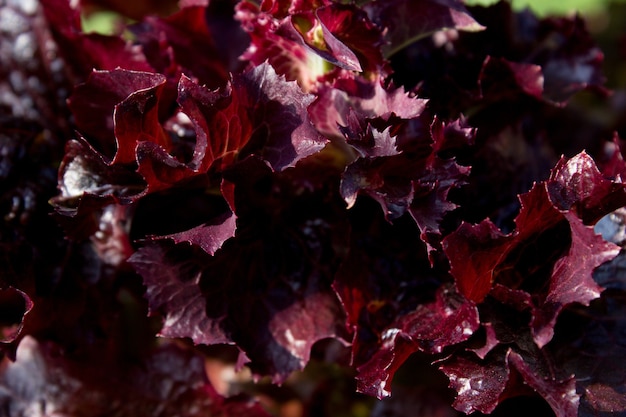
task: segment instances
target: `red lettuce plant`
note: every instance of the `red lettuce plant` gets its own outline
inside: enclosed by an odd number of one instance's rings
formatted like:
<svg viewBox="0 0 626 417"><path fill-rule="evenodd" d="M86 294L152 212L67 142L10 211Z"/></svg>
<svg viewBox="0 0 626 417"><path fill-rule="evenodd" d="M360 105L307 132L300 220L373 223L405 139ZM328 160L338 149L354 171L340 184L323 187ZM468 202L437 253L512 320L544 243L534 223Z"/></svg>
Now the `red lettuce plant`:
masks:
<svg viewBox="0 0 626 417"><path fill-rule="evenodd" d="M602 72L603 54L579 17L538 18L528 11L515 12L504 2L488 7L468 7L456 0L334 2L330 0L184 1L157 8L148 1L136 7L97 1L0 2L0 210L0 348L4 357L0 370L0 399L5 415L262 416L275 415L524 415L529 412L564 417L625 414L626 278L623 269L625 185L618 116L604 124L594 119L590 101L607 103L611 97ZM80 19L99 5L133 17L112 36L83 32Z"/></svg>

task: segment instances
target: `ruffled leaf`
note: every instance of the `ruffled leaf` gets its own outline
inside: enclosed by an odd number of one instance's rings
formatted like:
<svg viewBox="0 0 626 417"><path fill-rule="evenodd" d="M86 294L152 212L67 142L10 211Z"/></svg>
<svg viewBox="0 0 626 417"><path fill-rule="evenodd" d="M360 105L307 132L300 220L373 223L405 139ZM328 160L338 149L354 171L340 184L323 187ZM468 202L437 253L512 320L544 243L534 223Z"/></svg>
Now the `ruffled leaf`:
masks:
<svg viewBox="0 0 626 417"><path fill-rule="evenodd" d="M457 391L457 396L453 404L456 409L467 414L478 411L488 414L494 411L499 403L507 398L530 394L529 387L535 392L543 397L551 407L557 417L573 417L577 416L580 397L576 392L575 382L573 378L561 380L552 375L546 375L545 364L522 356L510 348L504 353L494 355L480 362L471 357L459 357L444 361L440 368L450 378L450 387Z"/></svg>
<svg viewBox="0 0 626 417"><path fill-rule="evenodd" d="M588 304L600 294L601 289L591 277L594 269L617 255L619 249L614 245L604 241L579 219L574 212L555 207L549 196L549 189L565 189L567 180L555 175L552 180L535 186L531 191L520 198L522 208L515 220L517 231L505 236L489 220L475 226L463 225L444 240L444 250L451 262L451 272L455 277L459 291L474 302L482 302L489 293L508 303L531 306L532 314L531 325L535 342L542 347L551 340L556 319L564 307L574 303ZM572 159L570 178L585 178L584 172L576 162L586 156L580 155ZM615 190L611 187L597 188L598 196L609 197L622 194L621 185ZM586 192L578 192L569 205L584 204ZM596 183L611 185L609 181L596 177ZM558 235L562 246L555 246L552 242ZM496 293L491 290L494 283L500 284ZM564 172L557 168L554 172Z"/></svg>
<svg viewBox="0 0 626 417"><path fill-rule="evenodd" d="M587 153L583 152L570 159L562 158L553 170L547 183L547 187L551 200L559 209L572 211L587 224L594 224L602 217L612 211L626 205L626 190L623 183L605 178L601 173L593 160Z"/></svg>
<svg viewBox="0 0 626 417"><path fill-rule="evenodd" d="M120 153L124 162L134 161L134 137L122 142L124 146L120 150L120 140L116 144L115 129L121 134L126 136L125 125L138 119L142 120L141 112L150 101L158 101L158 94L166 80L161 74L115 69L111 71L95 71L90 74L86 82L77 86L69 100L68 105L74 116L77 129L94 144L96 148L112 160L116 153ZM139 114L135 113L131 116L124 114L123 107L117 111L119 122L114 119L115 108L132 95L138 92L140 96L129 100L125 106L132 111L132 106L137 103ZM154 131L155 125L147 126L149 131ZM155 106L152 102L152 116L154 119ZM136 101L143 100L143 104Z"/></svg>
<svg viewBox="0 0 626 417"><path fill-rule="evenodd" d="M304 164L282 173L273 173L265 163L254 157L230 167L227 180L234 184L234 205L237 215L237 230L233 238L234 216L226 216L221 223L197 228L168 237L180 244L174 245L158 240L140 251L130 260L144 279L151 308L166 317L162 334L193 338L199 344L234 343L251 359L250 367L257 373L281 382L290 372L302 368L308 361L312 345L323 338L341 337L343 318L341 307L330 285L339 257L333 248L340 248L345 231L338 207L321 208L318 198L328 192L329 184L314 182L311 190L303 192L297 183L301 170L315 169ZM189 246L184 242L210 247L208 253ZM215 248L226 238L220 249ZM244 262L231 262L241 258Z"/></svg>
<svg viewBox="0 0 626 417"><path fill-rule="evenodd" d="M130 27L145 52L148 60L154 68L175 81L183 73L196 78L202 84L212 88L222 87L228 81L229 72L236 69L235 57L241 53L247 45L248 39L233 18L234 10L229 9L227 2L223 2L221 8L214 4L208 7L193 6L185 7L176 13L164 18L150 17ZM220 44L227 33L229 35L228 42L228 51Z"/></svg>
<svg viewBox="0 0 626 417"><path fill-rule="evenodd" d="M0 348L15 341L19 338L24 327L24 321L27 315L32 309L34 305L33 300L24 292L12 287L0 289L0 303L3 307L0 317L0 323L3 323L0 327Z"/></svg>
<svg viewBox="0 0 626 417"><path fill-rule="evenodd" d="M455 409L467 414L477 411L489 414L496 408L506 388L506 384L509 378L510 371L508 367L496 361L483 365L479 364L472 360L458 356L440 365L440 369L446 374L450 381L450 387L458 393L453 405Z"/></svg>
<svg viewBox="0 0 626 417"><path fill-rule="evenodd" d="M147 288L146 297L149 302L150 312L154 314L161 313L164 317L164 323L159 335L163 337L187 337L197 344L204 344L233 343L221 327L221 322L226 317L208 317L206 310L206 301L202 295L199 284L201 274L199 262L193 259L180 260L180 254L192 255L194 251L175 250L162 245L151 245L140 249L128 260L142 277Z"/></svg>
<svg viewBox="0 0 626 417"><path fill-rule="evenodd" d="M348 70L360 72L382 70L385 65L381 52L382 36L379 30L369 19L366 13L354 5L344 5L332 3L318 8L313 13L309 12L294 15L291 20L306 45L327 61L334 65Z"/></svg>
<svg viewBox="0 0 626 417"><path fill-rule="evenodd" d="M344 138L340 126L350 126L350 117L355 116L361 123L368 119L379 119L388 124L396 125L397 121L389 121L394 116L407 120L418 117L425 109L427 100L412 97L402 88L384 88L381 80L370 82L360 79L341 79L336 81L333 88L325 88L320 91L315 101L311 104L309 111L312 120L318 130L329 138Z"/></svg>
<svg viewBox="0 0 626 417"><path fill-rule="evenodd" d="M357 377L359 391L382 398L391 395L391 382L394 374L405 360L413 353L419 350L430 353L440 353L446 347L460 343L468 339L479 326L478 311L473 303L469 302L450 290L443 288L437 294L436 300L432 303L422 304L414 311L400 317L383 332L380 349L374 354L372 358L358 368L359 373Z"/></svg>

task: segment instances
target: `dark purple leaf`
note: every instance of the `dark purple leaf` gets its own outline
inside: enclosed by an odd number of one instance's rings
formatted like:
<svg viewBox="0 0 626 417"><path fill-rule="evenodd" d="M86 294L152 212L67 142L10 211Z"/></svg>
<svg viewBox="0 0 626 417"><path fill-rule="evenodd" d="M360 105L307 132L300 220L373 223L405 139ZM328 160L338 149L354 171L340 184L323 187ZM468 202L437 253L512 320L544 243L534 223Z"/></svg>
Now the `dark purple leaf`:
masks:
<svg viewBox="0 0 626 417"><path fill-rule="evenodd" d="M414 98L404 93L403 89L386 89L378 82L366 83L361 80L342 79L335 82L335 88L324 89L309 110L317 128L341 147L347 144L353 147L354 151L344 150L347 154L354 153L359 156L349 163L343 176L341 192L349 206L353 205L358 194L367 195L379 202L388 219L396 219L409 209L420 227L425 241L434 243L433 237L439 233L439 224L445 213L457 207L446 199L450 189L461 183L468 171L451 160L443 160L435 153L455 130L451 129L445 134L445 125L438 121L434 122L431 130L412 129L410 122L423 123L419 118L426 105L425 100ZM398 139L392 136L399 131ZM409 128L405 127L409 119Z"/></svg>
<svg viewBox="0 0 626 417"><path fill-rule="evenodd" d="M353 114L349 119L350 126L340 127L346 137L346 141L355 148L358 153L363 157L370 158L388 157L397 155L401 152L397 149L396 138L391 136L390 132L390 128L380 131L368 124L366 129L362 130L357 116Z"/></svg>
<svg viewBox="0 0 626 417"><path fill-rule="evenodd" d="M155 245L140 249L129 261L144 278L144 282L148 289L146 294L151 312L164 312L164 324L159 335L166 337L189 337L197 344L208 344L227 343L231 340L220 330L220 320L207 317L206 310L206 301L203 297L198 286L200 275L199 265L192 260L185 263L172 259L165 248ZM176 243L186 242L197 246L210 255L214 254L228 238L235 235L235 216L231 214L216 220L216 224L198 226L187 231L159 238L160 239L170 239ZM160 259L164 260L159 263L155 262ZM194 252L188 252L192 257ZM191 334L188 329L194 329Z"/></svg>
<svg viewBox="0 0 626 417"><path fill-rule="evenodd" d="M555 378L546 378L541 375L530 365L525 362L521 355L512 351L507 354L507 363L512 366L519 372L525 383L542 396L550 405L557 417L574 417L578 416L578 409L580 398L576 391L576 384L573 376L564 381L553 380Z"/></svg>
<svg viewBox="0 0 626 417"><path fill-rule="evenodd" d="M435 302L419 306L415 311L400 318L398 326L406 333L417 342L420 350L430 353L441 353L444 347L460 343L468 339L479 326L478 311L473 303L465 299L453 290L444 287L443 286L437 294Z"/></svg>
<svg viewBox="0 0 626 417"><path fill-rule="evenodd" d="M146 141L138 144L136 148L136 158L139 166L137 171L144 179L147 184L146 193L150 193L168 189L178 183L198 175L198 172L192 169L186 164L180 161L167 152L164 148L153 142Z"/></svg>
<svg viewBox="0 0 626 417"><path fill-rule="evenodd" d="M395 373L403 362L413 353L419 350L430 353L440 353L446 347L460 343L468 339L479 326L478 312L474 304L468 301L451 290L442 287L438 293L435 302L421 305L415 310L404 315L395 320L381 335L381 346L371 359L359 366L357 378L359 391L382 398L391 395L391 382Z"/></svg>
<svg viewBox="0 0 626 417"><path fill-rule="evenodd" d="M517 263L512 276L507 272L495 279L513 288L521 283L521 289L533 295L533 335L536 343L540 346L545 345L552 337L553 328L556 318L564 306L574 302L579 302L586 305L591 300L599 296L600 288L592 279L591 274L596 267L617 255L618 248L604 241L572 213L562 213L552 206L545 190L546 185L542 184L535 187L521 198L522 209L515 221L519 231L514 238L517 242L506 257ZM555 249L550 237L566 233L570 236L569 243L564 239L561 248ZM517 246L531 239L535 241L535 248ZM508 259L503 258L503 271L509 268ZM528 271L525 277L521 267ZM578 269L573 267L578 264Z"/></svg>
<svg viewBox="0 0 626 417"><path fill-rule="evenodd" d="M247 289L240 284L232 282L225 283L226 296L213 287L225 285L206 281L200 285L211 288L205 299L213 316L218 314L225 315L224 326L231 335L231 339L245 352L251 361L250 365L256 373L272 375L273 380L280 381L293 371L302 368L308 361L312 344L323 338L336 337L341 334L341 311L333 294L314 289L322 283L310 282L296 293L289 288L300 284L281 284L264 296L251 288ZM238 305L226 306L215 298L227 297ZM236 279L242 279L240 267L230 266ZM238 252L248 257L255 255L249 252ZM218 266L219 270L224 270L224 266Z"/></svg>
<svg viewBox="0 0 626 417"><path fill-rule="evenodd" d="M82 32L80 17L80 11L72 8L68 0L54 0L41 2L47 22L58 45L61 55L65 57L75 83L85 81L93 69L100 70L113 70L117 68L139 71L153 71L152 67L148 64L142 52L120 37L95 34L86 34Z"/></svg>
<svg viewBox="0 0 626 417"><path fill-rule="evenodd" d="M192 119L196 132L196 146L192 162L195 169L206 170L217 160L224 157L235 158L237 154L249 155L254 154L261 157L268 162L273 169L281 170L294 165L297 161L322 149L326 142L315 130L309 120L306 110L313 97L302 92L296 83L287 81L275 73L271 66L263 64L242 75L235 76L230 87L223 91L213 92L194 83L185 77L181 78L179 86L179 102L183 111Z"/></svg>
<svg viewBox="0 0 626 417"><path fill-rule="evenodd" d="M325 40L332 36L349 48L358 60L357 65L367 73L378 72L384 74L388 71L387 64L382 55L381 49L384 44L380 29L372 23L365 12L353 5L341 5L334 2L327 6L316 9L316 15L320 22Z"/></svg>
<svg viewBox="0 0 626 417"><path fill-rule="evenodd" d="M440 248L441 233L440 226L446 213L450 212L457 208L457 204L451 202L448 197L451 190L465 184L466 179L470 172L470 168L459 165L454 159L445 157L447 147L455 146L468 146L474 138L474 130L466 127L462 127L462 121L458 120L451 123L444 123L436 118L430 126L430 135L432 139L428 155L423 163L424 167L414 179L413 185L414 191L414 198L408 210L420 229L422 239L427 245L429 252ZM423 140L412 138L410 134L403 134L399 140L401 146L409 152L415 152L419 155L426 150L421 149L424 145Z"/></svg>
<svg viewBox="0 0 626 417"><path fill-rule="evenodd" d="M349 118L355 115L360 122L369 119L380 119L389 125L397 123L389 121L394 115L405 120L416 118L424 111L427 101L412 97L401 88L384 88L381 80L370 82L358 79L340 79L336 81L333 88L324 88L319 92L318 96L309 109L312 120L318 130L329 138L344 139L340 126L350 126Z"/></svg>
<svg viewBox="0 0 626 417"><path fill-rule="evenodd" d="M323 60L305 46L300 36L291 23L289 17L276 17L268 12L278 12L272 8L267 12L251 2L243 1L237 4L235 17L240 21L243 28L249 35L251 39L251 44L241 57L258 66L268 61L279 75L284 75L288 81L296 80L307 92L316 84L318 77L323 75L325 71L323 67Z"/></svg>
<svg viewBox="0 0 626 417"><path fill-rule="evenodd" d="M450 272L455 277L458 290L468 299L477 303L482 302L492 288L493 280L492 272L501 261L505 244L508 239L492 222L486 220L477 225L471 225L465 222L454 232L445 238L442 243L444 252L450 261Z"/></svg>
<svg viewBox="0 0 626 417"><path fill-rule="evenodd" d="M408 148L425 148L418 151L397 152L396 141L389 136L388 129L381 133L369 127L366 132L359 135L344 129L351 136L357 136L358 140L348 137L347 143L353 146L362 156L348 165L342 179L341 192L349 207L353 205L358 194L367 195L379 202L387 218L391 220L399 217L409 211L420 228L422 238L429 246L429 250L433 249L439 235L439 225L446 213L454 209L456 205L448 201L447 197L450 189L462 184L469 170L456 164L453 160L445 160L435 154L435 149L438 145L429 146L432 139L428 136L403 136L403 145Z"/></svg>
<svg viewBox="0 0 626 417"><path fill-rule="evenodd" d="M484 360L489 352L491 352L494 348L500 344L494 326L490 323L483 323L482 328L485 333L485 341L483 345L477 348L470 349L481 359Z"/></svg>
<svg viewBox="0 0 626 417"><path fill-rule="evenodd" d="M229 213L220 218L216 219L214 224L209 224L198 226L192 229L171 235L161 237L171 239L176 243L186 242L198 246L210 255L214 255L216 251L220 248L225 241L235 235L236 225L236 215Z"/></svg>
<svg viewBox="0 0 626 417"><path fill-rule="evenodd" d="M310 12L306 14L294 16L291 21L295 29L302 38L303 42L317 54L324 59L334 65L347 70L361 72L362 69L358 59L354 52L338 39L331 32L323 22L319 21L315 15Z"/></svg>
<svg viewBox="0 0 626 417"><path fill-rule="evenodd" d="M235 19L237 0L230 0L222 2L210 2L207 0L201 0L209 4L202 4L202 6L207 6L206 15L207 22L214 46L217 53L217 58L224 67L231 73L237 73L242 71L246 63L241 56L250 44L250 38L239 22Z"/></svg>
<svg viewBox="0 0 626 417"><path fill-rule="evenodd" d="M414 220L420 229L422 239L428 246L429 252L439 249L439 242L441 238L440 225L447 213L457 208L456 204L450 202L447 197L450 190L455 187L463 184L462 180L465 176L463 171L459 169L459 174L456 178L452 176L448 178L444 178L440 181L432 178L437 174L432 174L425 178L414 182L413 185L414 193L413 200L408 210ZM439 171L443 174L448 175L460 166L450 161L451 170L446 173L445 171Z"/></svg>
<svg viewBox="0 0 626 417"><path fill-rule="evenodd" d="M386 30L388 43L384 50L385 55L389 56L411 43L436 31L447 29L453 29L469 31L478 31L484 29L471 15L460 0L427 0L418 2L407 0L381 1L376 0L367 4L366 9L372 20L382 28Z"/></svg>
<svg viewBox="0 0 626 417"><path fill-rule="evenodd" d="M477 105L489 103L499 107L490 107L488 112L493 114L503 110L503 103L497 99L517 91L552 104L563 105L577 92L584 89L602 90L603 86L602 57L597 46L580 18L554 17L539 19L529 11L514 12L509 3L501 2L488 7L469 7L469 13L485 30L474 32L442 32L414 44L392 57L391 64L395 71L394 80L408 87L412 87L419 83L423 96L430 98L437 114L458 117L459 112L466 113ZM530 105L536 108L536 103L522 101L518 99L507 108L508 120L529 110L526 106ZM386 2L393 16L414 16L409 13L403 14L393 7L395 2ZM425 8L436 2L441 9L447 7L439 1L413 2ZM477 95L479 82L485 92L494 93ZM503 90L489 87L501 86ZM492 116L489 123L495 123Z"/></svg>
<svg viewBox="0 0 626 417"><path fill-rule="evenodd" d="M218 7L211 8L194 6L184 8L178 12L166 18L149 17L131 28L152 66L158 71L176 81L181 73L194 77L202 84L212 88L222 87L228 80L228 71L236 69L231 67L231 58L225 56L215 38L214 30L224 30L224 27L211 27L211 15ZM247 45L247 40L240 31L232 30L229 25L229 32L233 35L228 41L231 49L230 54L236 54L236 51L243 51ZM232 18L225 13L220 24L225 27Z"/></svg>
<svg viewBox="0 0 626 417"><path fill-rule="evenodd" d="M385 65L381 52L382 37L378 28L371 23L365 12L354 5L343 5L330 3L331 4L291 16L291 22L305 44L321 57L332 64L346 70L371 72L382 70Z"/></svg>
<svg viewBox="0 0 626 417"><path fill-rule="evenodd" d="M378 349L379 338L397 317L414 310L419 304L433 302L435 290L440 284L429 265L423 245L419 238L419 231L414 223L405 216L392 223L386 221L377 204L370 199L361 199L349 212L352 222L350 250L335 278L334 288L340 298L347 313L348 325L356 330L355 337L352 348L355 365L366 362Z"/></svg>
<svg viewBox="0 0 626 417"><path fill-rule="evenodd" d="M626 191L622 183L607 179L601 174L593 160L587 153L583 152L568 160L562 158L552 172L547 184L550 198L557 207L562 210L570 210L583 220L585 224L595 224L601 217L618 208L626 205Z"/></svg>
<svg viewBox="0 0 626 417"><path fill-rule="evenodd" d="M488 414L494 410L503 396L510 373L509 368L502 362L493 360L484 365L460 356L456 356L440 365L440 369L447 375L450 381L450 385L458 394L453 404L454 408L464 413L469 414L475 411L479 411Z"/></svg>
<svg viewBox="0 0 626 417"><path fill-rule="evenodd" d="M585 225L576 217L569 213L567 217L570 225L572 236L572 241L568 254L555 263L549 289L545 299L541 301L531 323L534 338L538 345L542 346L549 342L552 338L557 317L564 307L572 303L580 303L587 306L590 301L599 297L602 288L596 284L592 277L592 272L600 265L614 258L619 253L619 248L615 245L605 241L589 227Z"/></svg>
<svg viewBox="0 0 626 417"><path fill-rule="evenodd" d="M227 173L229 181L234 184L234 206L237 216L237 231L213 256L195 251L184 243L173 246L155 242L159 246L142 248L131 260L145 280L149 304L166 316L163 334L190 337L201 344L234 343L245 352L251 361L250 366L256 373L271 375L274 380L284 380L289 373L304 366L308 361L312 345L321 339L341 336L344 318L337 297L329 287L340 256L332 247L340 248L346 232L339 214L340 200L324 208L317 199L329 192L332 182L309 183L309 191L302 192L298 181L303 172L313 172L319 168L304 163L282 173L273 173L266 164L254 157L230 167ZM223 239L232 235L235 218L231 216L218 225L200 227L168 237L180 242L188 242L216 248ZM246 262L232 262L235 258Z"/></svg>
<svg viewBox="0 0 626 417"><path fill-rule="evenodd" d="M159 102L166 80L162 77L156 77L155 86L151 88L137 89L122 101L115 105L113 116L114 122L114 132L117 145L117 151L111 164L131 164L137 162L137 146L142 142L150 142L160 146L167 150L171 150L171 139L164 130L159 119Z"/></svg>
<svg viewBox="0 0 626 417"><path fill-rule="evenodd" d="M481 70L478 81L481 91L482 96L494 101L501 100L513 94L517 94L522 93L538 99L542 99L544 84L544 79L541 66L530 64L512 62L502 58L496 58L487 56Z"/></svg>
<svg viewBox="0 0 626 417"><path fill-rule="evenodd" d="M228 156L232 159L232 155L242 149L249 141L253 128L248 116L249 105L252 105L244 91L235 91L230 87L223 91L212 91L195 83L183 75L179 81L178 92L178 101L182 110L192 121L196 134L196 142L191 167L200 171L207 171L215 161Z"/></svg>
<svg viewBox="0 0 626 417"><path fill-rule="evenodd" d="M319 151L324 147L328 141L317 133L308 117L307 109L314 97L303 92L295 82L288 82L274 71L270 65L265 64L257 67L243 76L234 78L233 83L233 92L242 103L246 103L250 115L253 132L248 147L243 149L243 154L255 154L267 161L274 170L280 171L288 167L293 167L298 161Z"/></svg>
<svg viewBox="0 0 626 417"><path fill-rule="evenodd" d="M569 310L557 325L555 338L557 343L549 345L558 361L557 366L575 376L577 391L581 394L580 406L578 415L586 417L620 415L626 410L626 382L622 358L626 352L626 344L624 339L626 319L624 288L624 274L616 270L612 270L612 278L607 280L615 283L603 293L600 299L591 303L590 307Z"/></svg>
<svg viewBox="0 0 626 417"><path fill-rule="evenodd" d="M459 291L472 301L481 302L492 290L492 284L496 282L514 291L510 293L502 287L492 294L503 301L515 305L532 307L532 319L531 324L534 340L541 348L552 339L556 319L564 307L573 303L588 305L590 301L598 297L602 289L593 281L592 274L594 269L617 255L618 248L594 233L592 228L584 225L574 213L558 210L551 201L546 190L550 187L550 182L534 186L531 191L520 198L522 208L515 220L517 229L513 234L503 235L489 220L475 226L464 224L444 240L443 245L451 264L451 272L455 277ZM561 247L555 246L553 240L561 238ZM520 290L518 296L513 295Z"/></svg>
<svg viewBox="0 0 626 417"><path fill-rule="evenodd" d="M201 292L199 285L201 274L201 265L199 260L194 260L192 250L169 250L166 246L154 244L140 249L128 260L142 277L147 288L146 296L148 300L151 314L162 313L164 317L164 323L159 335L166 337L188 337L198 344L207 344L232 343L231 339L222 328L221 323L226 317L208 317L206 310L206 301ZM178 252L187 255L189 259L180 260Z"/></svg>
<svg viewBox="0 0 626 417"><path fill-rule="evenodd" d="M458 394L453 406L458 410L468 414L477 410L490 415L504 399L529 394L533 391L541 396L550 406L557 417L573 417L577 415L580 397L576 392L575 380L571 377L561 380L553 375L546 374L547 370L542 357L537 361L525 357L509 348L505 353L493 354L479 362L476 358L459 356L451 359L446 359L440 367L450 380L450 387L456 390Z"/></svg>
<svg viewBox="0 0 626 417"><path fill-rule="evenodd" d="M370 360L357 369L358 374L357 379L357 391L382 399L391 395L391 383L394 375L399 368L417 348L409 336L404 334L396 329L390 329L390 331L381 335L380 348Z"/></svg>
<svg viewBox="0 0 626 417"><path fill-rule="evenodd" d="M69 235L77 239L83 239L94 233L99 226L99 215L93 215L99 212L107 205L117 203L128 204L144 191L146 185L137 174L123 166L109 165L104 156L91 147L85 140L73 140L68 142L65 157L59 169L59 184L60 194L52 199L51 202L59 215L59 221Z"/></svg>
<svg viewBox="0 0 626 417"><path fill-rule="evenodd" d="M2 305L2 309L0 313L0 344L10 344L18 339L24 326L24 321L28 313L32 310L34 303L26 293L15 288L9 287L0 289L0 305Z"/></svg>
<svg viewBox="0 0 626 417"><path fill-rule="evenodd" d="M244 74L236 76L228 87L214 92L182 76L179 86L179 101L182 111L187 113L196 131L195 149L189 164L176 155L177 148L169 133L165 131L160 115L160 99L165 81L161 75L123 71L97 73L74 97L74 107L80 113L93 96L94 91L115 87L105 107L109 112L109 106L121 98L114 111L114 133L118 146L112 165L138 163L138 171L144 178L148 186L146 193L156 192L208 170L215 161L228 157L222 163L228 166L238 154L262 156L275 170L281 170L322 149L326 142L311 125L306 110L313 97L302 92L296 84L287 82L276 74L269 65L262 65ZM103 148L110 147L111 137L100 129L110 124L105 117L95 124L84 116L86 127L97 134L104 143Z"/></svg>
<svg viewBox="0 0 626 417"><path fill-rule="evenodd" d="M616 388L606 385L599 384L597 385L589 385L585 388L584 397L587 404L584 404L591 408L592 412L585 410L581 415L585 416L590 415L597 415L597 413L622 413L626 411L626 398L623 392L619 392Z"/></svg>
<svg viewBox="0 0 626 417"><path fill-rule="evenodd" d="M432 146L435 154L445 159L451 153L465 149L475 144L476 128L470 126L466 118L462 115L460 118L452 121L443 121L436 117L429 127L433 140ZM402 146L410 149L410 141L404 141L401 134ZM416 129L419 130L419 123ZM408 129L409 133L413 129Z"/></svg>
<svg viewBox="0 0 626 417"><path fill-rule="evenodd" d="M115 126L123 122L129 116L118 114L119 122L114 120L115 107L137 92L147 100L158 100L158 94L166 80L161 74L131 71L116 69L111 71L95 71L90 74L86 82L77 86L69 100L68 105L74 116L77 129L101 152L112 160L116 152L120 151L119 144L116 148L115 129L121 130L124 126ZM120 152L123 162L134 161L134 146L130 145ZM136 97L128 102L126 106L130 106L140 98ZM144 108L147 103L142 103ZM139 117L135 113L135 118Z"/></svg>
<svg viewBox="0 0 626 417"><path fill-rule="evenodd" d="M380 52L381 36L379 29L372 24L365 13L354 5L341 5L328 2L297 2L293 4L276 2L264 2L260 8L247 1L237 4L237 17L251 37L251 45L242 57L257 65L268 60L278 73L286 76L288 80L296 80L307 90L314 88L319 78L323 76L328 80L337 76L342 71L326 74L335 66L346 70L374 72L383 69L386 65Z"/></svg>
<svg viewBox="0 0 626 417"><path fill-rule="evenodd" d="M397 173L402 161L381 157L375 158L360 158L348 166L343 176L341 186L341 193L350 208L356 202L357 194L367 195L379 203L385 214L390 220L400 217L407 209L413 199L414 192L409 174L404 173L404 178L399 178L392 182L387 181L387 177Z"/></svg>

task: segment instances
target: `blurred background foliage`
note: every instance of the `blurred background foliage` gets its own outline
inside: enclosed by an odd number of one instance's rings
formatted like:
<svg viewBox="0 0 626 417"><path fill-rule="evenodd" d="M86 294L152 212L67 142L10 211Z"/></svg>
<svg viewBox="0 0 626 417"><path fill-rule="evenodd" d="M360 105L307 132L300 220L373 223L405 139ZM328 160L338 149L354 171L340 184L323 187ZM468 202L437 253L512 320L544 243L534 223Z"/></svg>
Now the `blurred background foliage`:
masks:
<svg viewBox="0 0 626 417"><path fill-rule="evenodd" d="M603 97L596 94L583 91L576 95L570 103L570 107L582 109L589 118L599 124L617 131L621 138L626 137L626 126L624 122L626 113L626 0L504 0L510 2L515 10L521 11L528 10L541 17L578 15L583 18L590 33L604 54L604 74L606 78L605 86L609 91L609 97ZM465 4L469 6L487 6L495 4L499 0L464 0Z"/></svg>
<svg viewBox="0 0 626 417"><path fill-rule="evenodd" d="M110 11L114 10L133 19L138 19L148 14L169 15L177 9L177 2L173 0L157 1L150 0L140 1L105 0L95 2L83 1L92 7L86 9L91 12L85 18L83 22L85 30L103 33L113 33L119 20L119 15ZM577 12L586 18L590 17L594 19L602 18L606 20L609 16L609 11L612 4L626 4L626 0L510 0L514 9L520 10L528 8L540 16L569 14ZM498 2L498 0L464 0L468 6L478 5L488 6Z"/></svg>
<svg viewBox="0 0 626 417"><path fill-rule="evenodd" d="M512 0L511 3L515 9L520 10L527 7L534 11L537 15L564 14L574 13L577 12L584 16L588 14L599 14L606 13L609 3L626 3L626 0L615 0L611 1L607 0ZM499 0L466 0L465 3L469 5L490 5L495 3Z"/></svg>

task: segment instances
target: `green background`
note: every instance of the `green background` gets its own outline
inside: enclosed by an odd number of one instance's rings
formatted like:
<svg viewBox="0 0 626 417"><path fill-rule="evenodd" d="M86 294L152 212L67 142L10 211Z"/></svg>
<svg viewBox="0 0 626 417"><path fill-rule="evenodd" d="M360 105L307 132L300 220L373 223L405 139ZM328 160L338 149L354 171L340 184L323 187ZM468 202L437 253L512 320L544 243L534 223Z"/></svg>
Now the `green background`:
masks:
<svg viewBox="0 0 626 417"><path fill-rule="evenodd" d="M529 7L538 14L542 15L553 14L565 14L577 12L582 15L600 13L604 10L609 2L608 0L512 0L511 2L515 9L521 9ZM480 4L485 5L496 3L498 0L466 0L465 3L469 5L476 5ZM626 3L626 0L613 0L612 3Z"/></svg>

